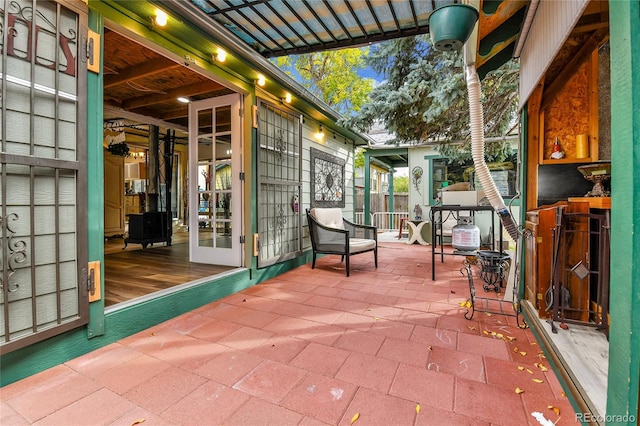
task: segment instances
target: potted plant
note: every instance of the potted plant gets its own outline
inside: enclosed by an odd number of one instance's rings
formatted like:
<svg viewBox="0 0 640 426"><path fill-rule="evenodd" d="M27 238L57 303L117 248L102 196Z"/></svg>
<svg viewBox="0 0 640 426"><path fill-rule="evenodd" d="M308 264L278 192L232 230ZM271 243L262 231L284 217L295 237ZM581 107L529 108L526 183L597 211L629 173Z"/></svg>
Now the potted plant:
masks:
<svg viewBox="0 0 640 426"><path fill-rule="evenodd" d="M429 18L429 32L431 36L432 44L439 50L456 50L462 47L472 33L475 24L479 17L479 12L475 7L464 4L450 4L441 7L433 11Z"/></svg>

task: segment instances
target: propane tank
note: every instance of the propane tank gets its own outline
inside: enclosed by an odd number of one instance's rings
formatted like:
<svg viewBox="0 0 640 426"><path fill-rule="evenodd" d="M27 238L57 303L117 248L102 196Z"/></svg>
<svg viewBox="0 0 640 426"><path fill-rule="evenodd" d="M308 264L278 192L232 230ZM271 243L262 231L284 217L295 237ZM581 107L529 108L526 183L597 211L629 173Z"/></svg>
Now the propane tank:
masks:
<svg viewBox="0 0 640 426"><path fill-rule="evenodd" d="M476 251L480 246L480 230L473 222L471 217L462 216L458 218L458 223L452 229L452 245L454 249L461 251Z"/></svg>

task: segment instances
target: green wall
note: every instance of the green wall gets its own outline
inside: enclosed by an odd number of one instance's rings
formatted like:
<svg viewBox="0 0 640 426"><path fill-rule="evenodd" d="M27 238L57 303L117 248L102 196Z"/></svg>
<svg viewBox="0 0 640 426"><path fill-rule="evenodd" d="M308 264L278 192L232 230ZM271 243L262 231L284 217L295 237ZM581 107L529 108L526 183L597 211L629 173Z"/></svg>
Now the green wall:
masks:
<svg viewBox="0 0 640 426"><path fill-rule="evenodd" d="M640 1L610 1L611 89L611 127L612 165L611 190L612 194L611 235L610 309L611 315L608 387L607 396L607 416L633 415L637 424L640 357L640 314L634 314L634 309L640 309L640 197L640 95L640 13ZM610 417L608 424L626 423L624 418Z"/></svg>

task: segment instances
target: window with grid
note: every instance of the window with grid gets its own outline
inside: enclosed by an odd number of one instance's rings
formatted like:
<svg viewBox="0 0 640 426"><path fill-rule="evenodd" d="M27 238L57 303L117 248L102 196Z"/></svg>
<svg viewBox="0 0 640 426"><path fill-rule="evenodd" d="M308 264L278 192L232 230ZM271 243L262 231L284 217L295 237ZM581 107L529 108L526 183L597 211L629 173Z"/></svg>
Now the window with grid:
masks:
<svg viewBox="0 0 640 426"><path fill-rule="evenodd" d="M258 105L258 208L258 222L259 246L258 267L263 267L299 256L302 251L301 199L301 163L302 131L301 116L277 107L262 100Z"/></svg>
<svg viewBox="0 0 640 426"><path fill-rule="evenodd" d="M0 0L0 21L4 29L1 41L0 79L2 84L0 119L0 303L0 352L5 353L88 323L87 279L87 201L85 97L86 89L86 66L80 60L82 35L87 33L86 14L79 14L54 2L15 0Z"/></svg>

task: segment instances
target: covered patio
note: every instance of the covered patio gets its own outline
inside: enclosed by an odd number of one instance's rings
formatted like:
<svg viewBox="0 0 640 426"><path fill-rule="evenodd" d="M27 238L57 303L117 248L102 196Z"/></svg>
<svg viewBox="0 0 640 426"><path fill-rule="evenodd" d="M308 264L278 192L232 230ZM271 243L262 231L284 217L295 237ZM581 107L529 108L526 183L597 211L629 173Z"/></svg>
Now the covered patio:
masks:
<svg viewBox="0 0 640 426"><path fill-rule="evenodd" d="M379 267L375 270L372 256L354 257L351 277L346 279L339 256L322 256L313 271L309 263L276 277L3 388L0 421L3 425L40 424L212 424L249 425L348 424L352 423L372 425L441 425L445 424L502 425L539 424L533 413L557 424L575 424L575 412L530 330L517 327L515 317L477 312L467 321L464 304L469 298L468 280L460 272L462 257L449 256L438 268L438 280L431 281L430 247L384 240L380 242ZM478 292L486 295L478 283Z"/></svg>

